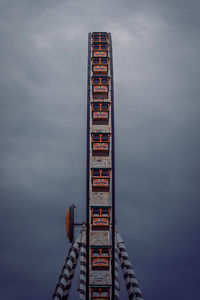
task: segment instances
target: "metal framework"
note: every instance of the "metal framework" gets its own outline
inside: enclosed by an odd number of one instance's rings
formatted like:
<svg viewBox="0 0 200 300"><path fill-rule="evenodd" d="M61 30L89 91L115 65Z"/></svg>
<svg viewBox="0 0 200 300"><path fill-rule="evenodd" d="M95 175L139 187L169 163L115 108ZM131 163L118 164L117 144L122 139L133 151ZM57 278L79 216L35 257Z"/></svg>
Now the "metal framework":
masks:
<svg viewBox="0 0 200 300"><path fill-rule="evenodd" d="M119 299L118 259L119 259L127 289L129 299L143 300L136 278L123 241L115 227L115 178L114 123L114 94L113 71L112 44L111 34L106 32L95 32L89 33L88 42L88 78L87 101L87 154L86 183L86 223L83 224L79 237L74 240L74 206L70 207L67 213L66 226L68 238L72 245L70 249L53 295L53 300L64 300L68 299L69 294L79 254L80 256L80 270L79 291L81 300L104 300Z"/></svg>

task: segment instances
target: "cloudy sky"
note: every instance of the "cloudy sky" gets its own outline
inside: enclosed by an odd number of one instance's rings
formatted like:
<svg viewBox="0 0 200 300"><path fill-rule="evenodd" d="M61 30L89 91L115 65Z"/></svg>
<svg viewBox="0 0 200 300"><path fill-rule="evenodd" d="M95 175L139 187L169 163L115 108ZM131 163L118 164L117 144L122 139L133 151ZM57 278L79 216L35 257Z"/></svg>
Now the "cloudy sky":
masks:
<svg viewBox="0 0 200 300"><path fill-rule="evenodd" d="M72 203L76 204L76 221L83 221L85 217L86 123L87 59L87 45L88 31L108 31L112 33L113 43L115 94L116 168L116 200L117 226L124 239L145 299L151 300L186 299L200 300L200 265L199 258L200 246L199 229L200 225L199 180L200 144L199 140L200 50L200 4L198 0L169 0L165 1L147 0L110 0L104 1L72 0L0 0L0 81L1 179L0 184L1 198L0 217L1 239L0 255L1 281L0 298L8 300L50 300L62 267L69 245L65 233L64 225L66 210ZM78 299L75 281L70 299ZM128 298L121 280L121 300Z"/></svg>

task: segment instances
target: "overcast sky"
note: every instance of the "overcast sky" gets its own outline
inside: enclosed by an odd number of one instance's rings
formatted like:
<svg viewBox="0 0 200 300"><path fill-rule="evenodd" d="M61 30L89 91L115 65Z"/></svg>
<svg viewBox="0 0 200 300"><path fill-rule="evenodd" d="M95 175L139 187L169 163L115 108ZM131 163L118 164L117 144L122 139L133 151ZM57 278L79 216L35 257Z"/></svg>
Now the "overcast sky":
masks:
<svg viewBox="0 0 200 300"><path fill-rule="evenodd" d="M1 237L0 257L1 277L0 298L8 300L47 300L51 298L69 247L64 228L66 210L72 203L76 204L76 221L85 220L86 148L87 50L88 31L107 31L112 33L113 43L115 96L116 168L116 210L117 226L124 239L145 299L152 300L200 300L200 263L199 259L200 247L199 233L200 221L199 177L200 145L199 139L200 51L200 1L170 0L165 1L147 0L104 1L66 0L0 0L0 81L1 179L0 183L1 197L0 219ZM78 299L75 281L70 299ZM129 299L122 282L121 300Z"/></svg>

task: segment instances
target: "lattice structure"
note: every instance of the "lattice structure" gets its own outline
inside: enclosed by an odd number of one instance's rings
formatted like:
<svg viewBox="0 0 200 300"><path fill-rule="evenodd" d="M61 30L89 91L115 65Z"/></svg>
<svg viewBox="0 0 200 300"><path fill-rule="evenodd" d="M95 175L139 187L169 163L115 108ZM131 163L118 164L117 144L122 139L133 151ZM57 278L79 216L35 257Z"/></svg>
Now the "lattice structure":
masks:
<svg viewBox="0 0 200 300"><path fill-rule="evenodd" d="M89 34L88 47L88 114L87 118L88 122L87 134L87 154L88 158L87 165L87 201L86 205L87 213L87 243L86 247L87 253L87 270L86 274L87 286L86 294L88 299L95 299L99 285L104 291L105 299L109 299L114 298L115 290L115 235L114 188L114 120L113 107L114 103L113 86L112 55L112 46L111 35L106 32L94 32Z"/></svg>
<svg viewBox="0 0 200 300"><path fill-rule="evenodd" d="M119 299L118 257L120 262L126 284L129 299L143 300L142 295L122 239L115 228L115 180L114 137L114 101L113 74L112 45L111 34L106 32L95 32L89 33L88 44L88 82L87 105L87 165L86 208L86 221L83 226L79 238L74 240L74 205L69 209L67 215L66 223L68 238L72 244L55 290L53 296L53 300L58 300L68 299L70 289L78 257L80 254L80 273L79 288L81 300L104 300Z"/></svg>

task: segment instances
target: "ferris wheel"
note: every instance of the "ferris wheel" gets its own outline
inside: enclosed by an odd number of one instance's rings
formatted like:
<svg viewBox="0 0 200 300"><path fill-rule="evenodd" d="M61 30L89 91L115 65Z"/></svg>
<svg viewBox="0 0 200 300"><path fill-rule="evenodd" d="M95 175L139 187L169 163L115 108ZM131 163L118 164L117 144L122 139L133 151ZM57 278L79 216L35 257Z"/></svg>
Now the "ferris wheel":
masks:
<svg viewBox="0 0 200 300"><path fill-rule="evenodd" d="M68 209L66 219L66 228L68 239L71 244L67 257L53 295L53 300L64 300L68 299L73 278L79 256L80 256L80 275L78 288L81 300L104 300L119 299L119 291L118 262L120 262L128 294L128 299L143 300L136 276L126 250L124 242L115 226L115 182L114 115L114 95L113 72L112 45L111 34L106 32L95 32L89 33L88 42L88 75L87 98L87 152L86 197L86 221L82 223L75 223L74 216L74 204ZM78 237L74 237L74 226L81 225L81 230Z"/></svg>

